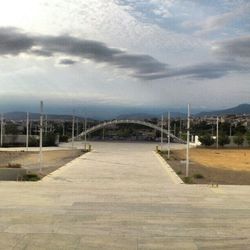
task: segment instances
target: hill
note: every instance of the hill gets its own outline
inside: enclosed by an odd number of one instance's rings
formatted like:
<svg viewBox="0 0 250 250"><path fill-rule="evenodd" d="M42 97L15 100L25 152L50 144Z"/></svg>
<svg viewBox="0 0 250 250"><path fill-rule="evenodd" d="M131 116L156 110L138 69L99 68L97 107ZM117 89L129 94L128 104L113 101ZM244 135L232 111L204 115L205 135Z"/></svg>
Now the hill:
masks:
<svg viewBox="0 0 250 250"><path fill-rule="evenodd" d="M250 104L240 104L240 105L228 109L212 111L206 112L202 112L195 115L199 117L208 116L213 116L230 115L239 115L250 114Z"/></svg>
<svg viewBox="0 0 250 250"><path fill-rule="evenodd" d="M25 112L6 112L8 113L4 113L4 118L10 120L18 121L22 120L26 120L27 113ZM48 120L60 120L71 121L72 119L72 115L64 115L52 114L48 114L47 116ZM29 113L29 116L31 120L39 120L40 118L40 114L38 113ZM79 117L77 115L75 118L80 120L78 121L83 121L84 119L83 117ZM87 119L90 120L94 120L92 119Z"/></svg>

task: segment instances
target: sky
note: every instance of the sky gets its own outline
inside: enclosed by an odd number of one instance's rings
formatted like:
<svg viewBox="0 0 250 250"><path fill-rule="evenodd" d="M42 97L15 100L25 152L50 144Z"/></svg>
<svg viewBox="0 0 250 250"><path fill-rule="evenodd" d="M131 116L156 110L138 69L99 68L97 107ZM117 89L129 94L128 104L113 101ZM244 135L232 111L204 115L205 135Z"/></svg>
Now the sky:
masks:
<svg viewBox="0 0 250 250"><path fill-rule="evenodd" d="M250 0L83 0L7 0L0 0L0 112L23 110L35 112L39 110L39 101L44 99L45 109L47 113L69 113L73 111L90 116L111 117L122 113L159 112L170 110L183 110L189 102L193 110L210 110L230 107L243 103L249 103L250 89Z"/></svg>

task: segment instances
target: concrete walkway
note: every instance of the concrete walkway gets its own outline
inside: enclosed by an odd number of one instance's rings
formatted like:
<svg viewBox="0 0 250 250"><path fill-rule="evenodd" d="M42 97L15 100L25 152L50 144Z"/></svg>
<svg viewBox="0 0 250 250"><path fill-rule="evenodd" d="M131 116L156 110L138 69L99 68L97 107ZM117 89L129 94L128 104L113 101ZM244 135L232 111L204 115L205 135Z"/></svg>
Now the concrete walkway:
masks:
<svg viewBox="0 0 250 250"><path fill-rule="evenodd" d="M155 149L153 144L121 143L94 143L94 151L78 158L37 183L0 182L0 249L164 249L249 249L250 243L250 186L222 186L218 188L212 188L208 186L177 184L176 180L151 150Z"/></svg>

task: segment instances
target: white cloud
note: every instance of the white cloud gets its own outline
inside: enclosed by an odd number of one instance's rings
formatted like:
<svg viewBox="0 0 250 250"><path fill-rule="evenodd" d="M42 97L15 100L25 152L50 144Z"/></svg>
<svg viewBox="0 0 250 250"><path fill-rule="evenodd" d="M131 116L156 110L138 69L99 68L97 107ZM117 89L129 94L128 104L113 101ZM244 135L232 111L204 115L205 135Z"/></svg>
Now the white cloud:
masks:
<svg viewBox="0 0 250 250"><path fill-rule="evenodd" d="M226 7L222 9L209 8L209 13L205 12L206 8L200 5L206 1L186 0L154 0L144 1L130 0L131 5L121 6L116 4L116 0L39 0L35 1L27 0L19 1L9 0L2 3L0 11L0 26L11 26L18 27L31 34L60 36L65 34L83 39L90 39L103 42L111 48L115 47L130 53L145 54L152 56L161 62L170 64L180 74L191 76L195 74L199 76L209 75L216 76L221 75L221 79L213 79L207 80L201 79L195 80L185 77L175 77L145 82L128 78L125 71L101 64L97 65L86 59L84 64L79 57L72 57L80 62L71 67L55 67L55 58L46 58L42 60L35 60L34 56L24 56L17 58L0 58L0 74L1 98L16 94L16 100L34 97L39 100L48 94L48 99L60 105L70 101L85 104L141 106L140 105L155 107L159 106L183 106L189 101L198 106L202 104L208 107L216 106L223 102L227 105L247 100L246 91L249 87L248 75L235 72L234 65L231 60L226 64L221 63L217 57L210 50L211 41L208 36L198 37L193 36L192 29L209 33L213 30L218 31L218 37L222 35L221 28L226 26L231 27L236 17L240 19L242 15L234 9L243 0L231 1L221 1ZM150 14L141 9L136 16L131 13L136 10L132 5L137 2L155 5L151 10L164 25L157 24ZM189 23L193 28L178 30L179 26L183 20L191 20L192 17L196 23L203 18L204 22L199 24ZM67 64L73 63L67 54L56 55ZM241 83L239 87L234 83ZM222 73L224 68L226 74ZM144 19L147 14L148 19ZM15 2L17 3L14 11ZM227 69L228 64L231 68Z"/></svg>
<svg viewBox="0 0 250 250"><path fill-rule="evenodd" d="M182 23L182 26L186 28L194 28L198 30L195 34L204 34L218 30L223 28L228 25L229 25L239 19L242 19L244 15L245 16L249 15L250 13L250 5L249 3L245 3L244 5L232 10L232 11L212 16L207 17L205 20L197 21L187 20Z"/></svg>

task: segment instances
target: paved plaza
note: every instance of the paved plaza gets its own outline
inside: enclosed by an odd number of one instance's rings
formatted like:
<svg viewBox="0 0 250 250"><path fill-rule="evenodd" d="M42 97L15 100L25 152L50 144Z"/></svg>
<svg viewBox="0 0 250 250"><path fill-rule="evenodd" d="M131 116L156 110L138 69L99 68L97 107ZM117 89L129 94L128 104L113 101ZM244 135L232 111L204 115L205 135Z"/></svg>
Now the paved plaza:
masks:
<svg viewBox="0 0 250 250"><path fill-rule="evenodd" d="M76 159L49 175L39 182L0 182L0 249L131 249L234 249L250 249L250 186L227 186L211 187L207 185L182 185L180 180L162 159L153 152L155 144L131 143L93 143L93 151Z"/></svg>

